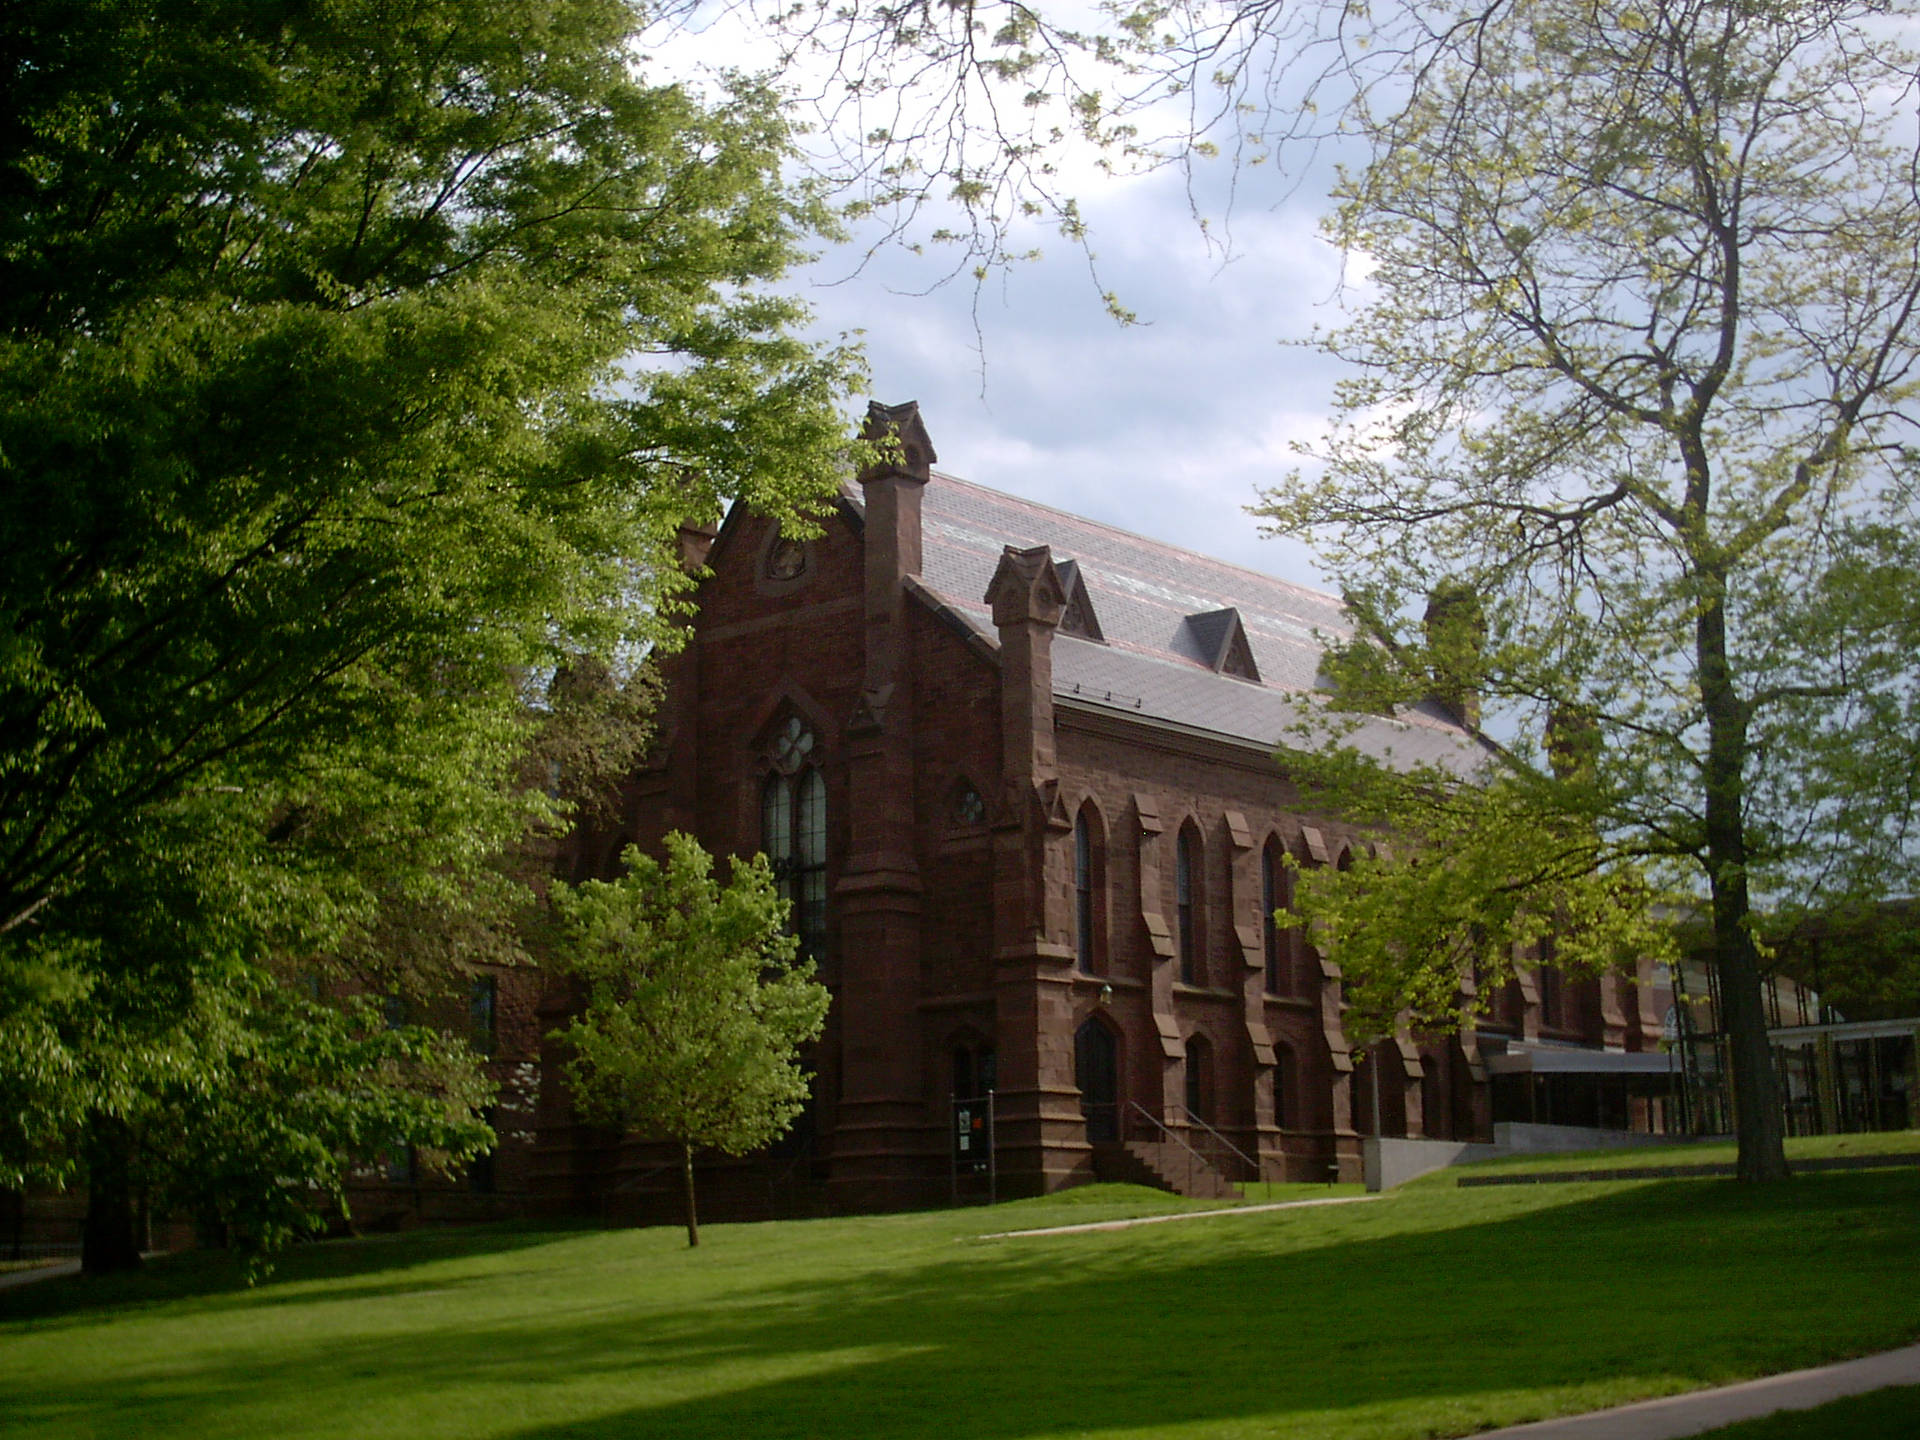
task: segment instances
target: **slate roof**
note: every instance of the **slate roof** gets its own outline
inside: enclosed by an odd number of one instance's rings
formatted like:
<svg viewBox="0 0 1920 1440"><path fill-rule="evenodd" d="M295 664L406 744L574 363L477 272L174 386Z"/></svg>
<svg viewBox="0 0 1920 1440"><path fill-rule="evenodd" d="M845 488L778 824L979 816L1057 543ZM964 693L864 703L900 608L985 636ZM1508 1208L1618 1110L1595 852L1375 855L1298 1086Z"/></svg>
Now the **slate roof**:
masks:
<svg viewBox="0 0 1920 1440"><path fill-rule="evenodd" d="M1319 707L1313 702L1324 638L1344 638L1352 630L1339 598L934 471L922 494L922 587L959 621L996 646L997 636L984 596L1004 548L1048 544L1056 564L1069 559L1076 566L1105 644L1057 633L1053 647L1055 695L1064 704L1105 710L1274 751ZM1421 706L1395 717L1366 717L1352 742L1375 756L1411 763L1440 763L1465 774L1477 768L1485 753L1478 741L1439 706ZM1259 681L1214 673L1229 610L1235 610L1254 658Z"/></svg>

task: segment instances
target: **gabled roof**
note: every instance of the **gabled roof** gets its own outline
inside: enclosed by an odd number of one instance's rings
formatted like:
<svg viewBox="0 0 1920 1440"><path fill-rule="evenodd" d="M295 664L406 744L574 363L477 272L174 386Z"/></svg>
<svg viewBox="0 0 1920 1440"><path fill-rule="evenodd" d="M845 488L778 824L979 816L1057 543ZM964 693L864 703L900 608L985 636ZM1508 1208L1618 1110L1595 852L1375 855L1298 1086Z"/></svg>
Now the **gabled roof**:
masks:
<svg viewBox="0 0 1920 1440"><path fill-rule="evenodd" d="M1187 616L1184 628L1198 652L1198 658L1214 672L1258 682L1260 675L1237 608L1230 607Z"/></svg>
<svg viewBox="0 0 1920 1440"><path fill-rule="evenodd" d="M1094 639L1061 630L1052 646L1057 700L1273 750L1320 707L1312 703L1324 644L1347 636L1353 628L1337 597L933 471L922 493L922 587L952 617L995 645L998 637L984 596L1005 547L1049 546L1069 597L1084 594ZM1366 717L1353 741L1371 753L1471 770L1485 754L1478 741L1438 706L1420 706L1397 717Z"/></svg>
<svg viewBox="0 0 1920 1440"><path fill-rule="evenodd" d="M1105 644L1105 637L1086 585L1080 574L1077 562L1069 558L1055 560L1055 568L1061 580L1066 598L1058 632Z"/></svg>

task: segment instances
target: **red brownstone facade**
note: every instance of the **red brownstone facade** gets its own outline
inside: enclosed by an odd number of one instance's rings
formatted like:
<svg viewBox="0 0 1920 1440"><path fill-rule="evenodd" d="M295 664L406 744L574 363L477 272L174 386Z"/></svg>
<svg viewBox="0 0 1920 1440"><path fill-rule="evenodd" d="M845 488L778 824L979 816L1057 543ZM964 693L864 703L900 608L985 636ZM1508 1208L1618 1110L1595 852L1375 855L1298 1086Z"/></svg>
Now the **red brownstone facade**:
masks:
<svg viewBox="0 0 1920 1440"><path fill-rule="evenodd" d="M670 660L656 749L623 798L618 826L579 837L573 876L609 873L622 846L684 829L721 855L768 849L795 900L797 924L834 998L826 1034L809 1058L816 1077L812 1111L768 1157L715 1170L715 1193L840 1209L907 1207L948 1197L951 1101L993 1090L1000 1193L1037 1193L1102 1177L1154 1178L1197 1191L1222 1179L1358 1179L1363 1133L1476 1139L1493 1121L1483 1049L1542 1035L1540 995L1516 988L1480 1036L1392 1042L1357 1055L1344 1037L1338 965L1266 919L1285 898L1287 854L1303 865L1338 865L1359 839L1339 816L1308 808L1275 753L1314 685L1323 640L1348 626L1336 599L941 475L916 406L872 407L871 434L898 436L898 452L849 486L818 537L798 538L738 511L714 534L687 532L688 560L708 566L687 648ZM671 1193L648 1147L575 1124L549 1054L528 1184L543 1206L614 1213ZM1631 1049L1659 1027L1612 978L1578 990L1554 1017L1567 1039ZM1437 703L1376 723L1359 740L1389 754L1470 761L1478 740ZM550 992L546 1029L561 1023L567 997Z"/></svg>

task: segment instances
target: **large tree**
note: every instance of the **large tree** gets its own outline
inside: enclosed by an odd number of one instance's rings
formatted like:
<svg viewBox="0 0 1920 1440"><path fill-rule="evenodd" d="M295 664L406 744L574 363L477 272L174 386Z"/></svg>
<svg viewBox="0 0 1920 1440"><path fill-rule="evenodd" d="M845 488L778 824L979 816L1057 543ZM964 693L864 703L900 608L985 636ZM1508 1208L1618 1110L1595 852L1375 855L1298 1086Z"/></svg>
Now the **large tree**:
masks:
<svg viewBox="0 0 1920 1440"><path fill-rule="evenodd" d="M830 995L813 977L812 961L796 962L797 943L764 855L735 861L725 885L713 875L711 857L690 837L677 831L665 837L665 864L630 846L622 856L627 872L615 881L553 887L562 929L554 960L584 983L583 1012L558 1036L571 1047L567 1075L582 1115L680 1147L688 1245L699 1244L693 1156L704 1147L737 1156L776 1140L807 1104L809 1089L798 1051L821 1033Z"/></svg>
<svg viewBox="0 0 1920 1440"><path fill-rule="evenodd" d="M416 728L512 701L507 679L571 647L598 650L658 637L677 581L675 526L716 514L723 495L790 510L829 485L844 430L834 407L849 364L792 338L802 309L767 292L824 212L780 179L787 139L773 96L744 86L714 105L634 78L633 11L616 0L540 5L235 3L185 7L28 0L0 20L7 109L0 117L0 534L6 649L0 659L0 928L13 929L123 835L143 806L183 794L225 763L280 772L360 727Z"/></svg>
<svg viewBox="0 0 1920 1440"><path fill-rule="evenodd" d="M67 1177L86 1156L61 1138L96 1131L125 1152L143 1109L141 1068L191 1088L237 1072L223 1060L290 1028L241 1035L223 1023L275 967L367 951L370 937L430 915L449 937L506 902L498 857L556 811L526 770L549 674L628 664L647 646L669 642L683 586L676 527L717 516L724 497L795 518L830 492L845 456L840 400L859 378L852 355L795 338L805 309L771 289L829 217L811 191L787 181L788 133L775 96L745 81L705 98L643 78L636 9L618 0L152 3L26 0L0 11L0 1026L25 1043L0 1070L18 1126L1 1127L0 1176Z"/></svg>
<svg viewBox="0 0 1920 1440"><path fill-rule="evenodd" d="M1911 13L1876 4L1663 0L1621 8L1570 0L1513 0L1493 7L1415 6L1425 62L1350 111L1372 160L1344 177L1328 232L1358 266L1360 309L1327 347L1358 367L1320 473L1295 476L1264 499L1273 526L1316 539L1329 572L1351 578L1364 632L1340 668L1353 700L1373 706L1428 695L1486 707L1488 729L1509 743L1470 789L1438 773L1392 781L1347 758L1326 761L1372 815L1425 838L1309 888L1304 905L1355 938L1342 953L1358 976L1443 1010L1472 959L1497 976L1514 963L1503 941L1560 926L1575 957L1600 962L1633 928L1606 916L1645 902L1643 875L1699 898L1729 1044L1743 1178L1786 1173L1754 931L1755 906L1908 884L1916 752L1914 406L1920 339L1920 155L1912 122L1920 67L1899 40Z"/></svg>

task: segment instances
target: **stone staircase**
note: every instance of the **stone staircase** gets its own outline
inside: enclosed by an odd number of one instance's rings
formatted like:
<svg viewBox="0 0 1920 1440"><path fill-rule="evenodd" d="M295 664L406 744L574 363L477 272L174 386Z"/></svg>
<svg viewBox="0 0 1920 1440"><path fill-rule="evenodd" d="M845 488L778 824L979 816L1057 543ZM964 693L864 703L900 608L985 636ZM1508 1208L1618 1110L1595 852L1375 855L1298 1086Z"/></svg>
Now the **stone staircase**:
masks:
<svg viewBox="0 0 1920 1440"><path fill-rule="evenodd" d="M1103 1181L1140 1184L1193 1198L1238 1199L1240 1193L1236 1184L1211 1165L1179 1144L1165 1141L1130 1140L1126 1142L1095 1144L1093 1157L1096 1176Z"/></svg>

